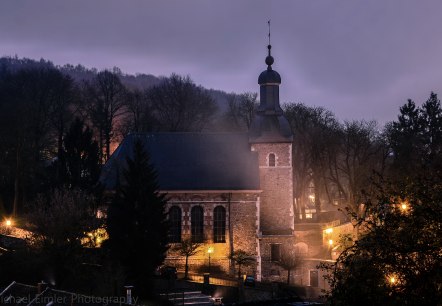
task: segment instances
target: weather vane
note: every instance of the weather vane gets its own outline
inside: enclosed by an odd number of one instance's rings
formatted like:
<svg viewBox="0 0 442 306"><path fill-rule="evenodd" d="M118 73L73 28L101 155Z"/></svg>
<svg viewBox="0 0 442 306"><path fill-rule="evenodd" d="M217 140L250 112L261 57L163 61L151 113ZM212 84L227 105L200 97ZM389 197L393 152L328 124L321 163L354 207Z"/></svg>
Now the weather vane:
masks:
<svg viewBox="0 0 442 306"><path fill-rule="evenodd" d="M268 22L268 26L269 30L268 35L269 44L270 46L270 42L271 30L270 32L271 26L271 21L269 18Z"/></svg>

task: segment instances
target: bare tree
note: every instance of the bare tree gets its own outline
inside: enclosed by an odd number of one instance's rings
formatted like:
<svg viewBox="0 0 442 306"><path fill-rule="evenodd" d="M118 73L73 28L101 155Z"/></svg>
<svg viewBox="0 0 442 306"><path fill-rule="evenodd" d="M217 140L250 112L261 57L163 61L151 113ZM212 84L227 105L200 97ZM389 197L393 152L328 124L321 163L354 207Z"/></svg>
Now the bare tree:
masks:
<svg viewBox="0 0 442 306"><path fill-rule="evenodd" d="M224 115L225 119L227 120L227 124L236 130L238 129L243 130L247 130L250 126L254 116L254 112L257 105L257 93L248 92L238 95L232 93L227 96L228 107Z"/></svg>
<svg viewBox="0 0 442 306"><path fill-rule="evenodd" d="M193 131L201 131L209 124L217 110L216 102L200 87L196 86L190 78L172 74L169 78L165 78L162 83L153 87L147 91L148 98L154 112L155 117L158 122L158 129L162 131L184 131L188 132Z"/></svg>
<svg viewBox="0 0 442 306"><path fill-rule="evenodd" d="M126 101L125 105L127 112L125 118L126 120L125 125L125 133L131 132L135 132L135 133L152 131L156 125L156 120L154 117L153 110L146 93L136 89L128 92L127 93Z"/></svg>
<svg viewBox="0 0 442 306"><path fill-rule="evenodd" d="M42 162L47 161L53 158L54 148L53 126L51 124L51 107L54 97L59 94L66 93L64 89L59 90L58 83L63 77L57 70L50 68L35 68L21 70L15 73L5 73L0 82L0 130L1 148L4 153L1 159L8 162L2 166L10 168L14 165L10 172L14 180L14 190L13 211L15 215L23 202L26 194L39 189L39 184L35 184L34 178L42 174Z"/></svg>
<svg viewBox="0 0 442 306"><path fill-rule="evenodd" d="M58 189L46 196L41 195L28 206L26 219L28 220L31 232L30 243L42 254L47 258L52 269L54 269L56 281L60 282L68 276L65 275L74 275L84 259L83 244L87 242L91 242L88 234L99 228L103 225L103 220L96 217L95 202L94 198L79 190Z"/></svg>
<svg viewBox="0 0 442 306"><path fill-rule="evenodd" d="M251 123L253 119L255 110L258 105L257 100L257 93L247 92L240 95L239 115L240 117L247 127L247 129L250 128Z"/></svg>
<svg viewBox="0 0 442 306"><path fill-rule="evenodd" d="M50 122L52 126L52 133L55 137L57 142L56 149L56 154L58 162L56 172L56 179L60 180L61 174L61 167L64 158L63 153L63 138L76 112L76 104L78 97L78 87L77 89L72 78L63 74L57 70L52 82L53 86L53 91L50 98L49 110L50 114Z"/></svg>
<svg viewBox="0 0 442 306"><path fill-rule="evenodd" d="M332 113L322 108L318 107L314 108L306 106L301 103L284 105L284 111L294 133L293 159L297 161L294 171L295 180L296 184L295 189L295 201L296 205L295 210L302 219L305 219L305 208L307 204L313 197L316 210L319 214L322 204L320 199L325 198L331 202L331 188L327 173L329 160L334 158L335 148L337 144L336 133L339 128L339 124ZM309 190L309 186L314 186L314 190Z"/></svg>
<svg viewBox="0 0 442 306"><path fill-rule="evenodd" d="M104 70L98 73L94 79L90 82L85 82L85 86L86 98L88 101L86 108L88 115L93 125L96 129L98 133L98 137L101 153L101 160L106 161L110 156L111 151L110 146L115 130L115 126L117 119L124 113L124 100L126 96L126 89L121 82L117 71Z"/></svg>
<svg viewBox="0 0 442 306"><path fill-rule="evenodd" d="M374 121L367 122L365 121L352 121L350 122L344 122L341 129L339 150L334 160L330 161L330 179L338 188L340 193L345 200L347 206L351 211L355 213L359 211L359 206L363 201L362 191L367 189L371 186L370 181L374 172L382 173L384 162L387 157L387 146L378 132Z"/></svg>
<svg viewBox="0 0 442 306"><path fill-rule="evenodd" d="M184 278L188 280L188 258L191 256L195 255L199 252L202 245L203 244L194 242L190 239L184 239L181 243L176 246L175 249L181 256L185 256L185 273Z"/></svg>
<svg viewBox="0 0 442 306"><path fill-rule="evenodd" d="M243 250L239 249L239 250L233 252L229 257L238 267L238 278L241 278L241 267L243 266L247 266L251 264L255 261L255 258L250 254Z"/></svg>
<svg viewBox="0 0 442 306"><path fill-rule="evenodd" d="M300 253L296 252L296 249L286 247L282 250L281 254L280 259L277 263L277 265L288 271L287 278L287 284L290 284L291 276L291 271L295 269L300 266L302 261L302 257Z"/></svg>

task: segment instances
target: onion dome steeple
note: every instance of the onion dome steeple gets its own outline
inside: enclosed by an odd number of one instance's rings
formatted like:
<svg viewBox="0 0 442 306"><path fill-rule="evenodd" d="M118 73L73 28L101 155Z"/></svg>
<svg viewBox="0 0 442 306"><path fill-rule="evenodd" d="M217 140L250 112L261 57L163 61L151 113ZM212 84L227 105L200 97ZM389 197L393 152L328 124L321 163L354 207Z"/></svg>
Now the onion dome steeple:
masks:
<svg viewBox="0 0 442 306"><path fill-rule="evenodd" d="M254 143L292 142L293 136L290 126L281 109L279 99L279 86L281 83L281 78L278 72L272 69L272 65L275 59L271 56L270 31L269 36L268 55L265 60L268 68L260 74L258 79L258 83L260 86L260 104L257 110L249 131L249 142Z"/></svg>
<svg viewBox="0 0 442 306"><path fill-rule="evenodd" d="M268 50L268 55L265 60L265 63L268 65L267 70L263 71L260 75L258 79L258 82L260 85L268 83L281 84L281 78L278 72L274 71L271 66L274 62L274 58L271 55L271 46L270 44L267 46Z"/></svg>

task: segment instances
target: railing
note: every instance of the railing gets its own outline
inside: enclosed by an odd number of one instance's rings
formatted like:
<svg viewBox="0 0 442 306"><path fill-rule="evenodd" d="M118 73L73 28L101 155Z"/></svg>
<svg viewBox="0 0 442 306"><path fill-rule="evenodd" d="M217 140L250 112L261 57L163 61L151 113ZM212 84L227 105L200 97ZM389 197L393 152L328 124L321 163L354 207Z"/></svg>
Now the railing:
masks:
<svg viewBox="0 0 442 306"><path fill-rule="evenodd" d="M226 279L210 276L209 281L209 283L213 285L228 286L233 287L237 287L238 283L237 280ZM202 275L188 275L189 280L195 282L200 283L204 283L204 276Z"/></svg>

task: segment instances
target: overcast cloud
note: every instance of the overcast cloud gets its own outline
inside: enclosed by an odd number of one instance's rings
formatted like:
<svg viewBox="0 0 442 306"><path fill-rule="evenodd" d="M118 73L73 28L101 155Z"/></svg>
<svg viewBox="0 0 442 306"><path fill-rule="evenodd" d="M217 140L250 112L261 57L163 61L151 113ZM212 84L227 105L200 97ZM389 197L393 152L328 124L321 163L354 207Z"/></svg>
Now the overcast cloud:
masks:
<svg viewBox="0 0 442 306"><path fill-rule="evenodd" d="M274 68L282 75L281 100L326 107L332 111L341 119L375 119L383 123L396 118L399 107L410 97L420 104L429 97L430 90L442 95L442 1L408 0L282 1L211 1L207 0L169 1L147 1L81 0L71 1L47 0L31 1L15 0L0 2L0 55L48 59L57 64L79 64L100 69L117 66L127 73L144 73L156 75L189 74L197 84L230 92L258 91L257 76L265 67L267 36L267 20L272 19L272 50L275 61Z"/></svg>

